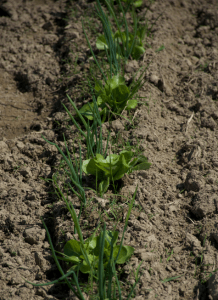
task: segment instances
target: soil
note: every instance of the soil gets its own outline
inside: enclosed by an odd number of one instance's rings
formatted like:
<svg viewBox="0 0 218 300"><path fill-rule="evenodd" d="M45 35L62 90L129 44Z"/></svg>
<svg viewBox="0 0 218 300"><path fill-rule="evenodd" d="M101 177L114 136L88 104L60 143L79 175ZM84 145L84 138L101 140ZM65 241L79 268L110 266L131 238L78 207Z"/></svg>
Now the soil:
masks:
<svg viewBox="0 0 218 300"><path fill-rule="evenodd" d="M152 166L148 171L138 171L124 177L120 194L130 199L138 184L138 190L123 244L135 247L135 252L128 263L121 267L126 283L134 284L133 272L142 260L139 284L136 289L134 299L161 299L170 300L185 299L214 300L218 298L218 203L218 4L216 0L195 0L191 1L175 0L156 0L145 15L150 24L154 23L152 34L146 41L146 52L139 61L130 60L125 69L129 80L139 68L149 65L145 75L146 81L139 94L143 97L134 114L134 127L123 118L112 122L112 136L116 141L117 148L112 146L113 151L123 150L122 141L128 142L147 157ZM43 137L64 147L63 132L72 147L78 150L77 138L78 134L74 126L67 128L67 115L60 102L70 107L66 96L67 92L78 106L89 99L84 78L90 67L90 54L82 27L82 20L94 47L96 32L101 32L101 26L94 13L94 3L90 1L5 0L0 3L0 159L0 300L76 299L65 285L56 285L37 287L25 282L24 278L32 282L41 283L58 279L60 275L52 257L46 233L41 220L41 216L48 227L55 249L60 250L68 239L73 238L73 223L63 201L59 201L50 183L41 178L51 179L60 166L61 157L56 147L44 141ZM112 205L110 191L105 196L106 202L94 196L93 192L86 192L88 203L80 219L84 236L88 237L100 222L99 212L107 223L107 230L113 227L115 211L122 220L118 226L121 234L129 202L117 196ZM81 205L75 196L69 196L77 212ZM137 11L142 18L149 2L144 0L143 7Z"/></svg>

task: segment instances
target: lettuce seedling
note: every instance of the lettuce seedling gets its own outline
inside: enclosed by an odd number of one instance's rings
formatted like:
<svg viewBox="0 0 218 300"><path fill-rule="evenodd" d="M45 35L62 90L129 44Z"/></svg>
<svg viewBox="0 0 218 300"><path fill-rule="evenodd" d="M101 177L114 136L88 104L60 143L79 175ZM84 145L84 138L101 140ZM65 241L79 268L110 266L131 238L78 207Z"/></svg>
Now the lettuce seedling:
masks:
<svg viewBox="0 0 218 300"><path fill-rule="evenodd" d="M101 195L106 192L110 184L110 180L115 181L121 179L126 173L128 174L135 170L145 170L150 168L151 163L148 162L146 157L142 155L136 156L138 157L133 158L134 153L131 151L127 151L125 150L120 152L120 154L111 154L105 159L101 154L97 154L95 158L90 159L83 161L82 168L83 172L87 174L95 175L99 179L101 180L99 186L99 190Z"/></svg>
<svg viewBox="0 0 218 300"><path fill-rule="evenodd" d="M95 90L97 93L97 102L101 105L105 105L106 102L110 107L112 111L113 112L119 114L123 111L124 107L127 110L133 109L135 108L137 104L137 100L135 100L131 99L131 92L130 90L125 83L125 78L122 76L118 74L107 80L106 85L105 83L104 87L101 81L97 81L95 86Z"/></svg>
<svg viewBox="0 0 218 300"><path fill-rule="evenodd" d="M91 269L98 269L99 262L100 242L100 236L97 237L93 236L85 240L83 248L81 242L76 240L72 239L67 242L64 247L64 252L62 255L65 257L58 257L58 258L67 262L73 264L68 271L80 271L83 273L90 273ZM129 246L122 246L118 258L117 257L119 251L120 245L116 245L118 237L118 232L106 231L106 235L104 247L103 264L104 268L106 268L108 263L110 259L111 251L111 245L113 248L113 257L114 261L118 264L122 264L126 262L134 252L134 248ZM85 249L86 252L89 259L90 265L88 265L84 257L82 249Z"/></svg>
<svg viewBox="0 0 218 300"><path fill-rule="evenodd" d="M80 116L81 115L89 120L93 121L95 118L96 113L95 108L94 102L93 101L81 106L83 107L79 109ZM103 123L104 123L107 117L108 113L108 109L106 105L102 105L102 101L99 101L97 98L96 105L97 103L97 108L99 109L98 113L102 124Z"/></svg>
<svg viewBox="0 0 218 300"><path fill-rule="evenodd" d="M116 114L120 114L124 109L128 110L133 109L137 106L137 100L131 98L134 95L130 89L129 89L125 83L124 77L118 74L113 76L112 78L108 79L104 85L101 81L96 81L95 90L97 98L97 104L100 109L100 113L99 111L103 123L105 121L110 109L112 113ZM94 103L92 102L84 105L79 111L81 115L89 119L89 120L93 120L95 118L93 117Z"/></svg>
<svg viewBox="0 0 218 300"><path fill-rule="evenodd" d="M143 46L143 42L146 32L146 27L142 27L137 30L136 35L129 33L128 36L128 49L132 49L130 53L133 59L138 60L145 51L145 49ZM125 55L127 39L126 33L118 30L113 36L113 38L117 45L117 58L120 55L125 58ZM96 46L99 50L103 50L108 49L109 51L109 47L106 41L106 39L104 35L103 34L98 37L96 42Z"/></svg>

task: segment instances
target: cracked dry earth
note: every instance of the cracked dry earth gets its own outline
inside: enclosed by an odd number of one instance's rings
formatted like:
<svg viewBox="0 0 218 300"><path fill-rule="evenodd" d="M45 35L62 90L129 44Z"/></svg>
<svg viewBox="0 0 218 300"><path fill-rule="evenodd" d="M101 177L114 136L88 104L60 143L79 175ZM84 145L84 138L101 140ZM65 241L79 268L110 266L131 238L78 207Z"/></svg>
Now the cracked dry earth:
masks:
<svg viewBox="0 0 218 300"><path fill-rule="evenodd" d="M116 139L116 151L123 150L122 142L127 142L142 151L152 164L148 171L138 171L123 179L120 194L130 199L137 185L139 186L134 207L129 222L124 244L133 246L136 250L128 263L121 268L123 272L124 292L128 289L128 283L134 283L133 272L142 260L140 280L133 299L150 299L173 300L181 299L210 300L218 299L218 201L218 3L214 0L182 0L162 1L158 0L152 4L146 16L151 23L160 15L152 30L153 38L147 38L148 45L145 54L139 61L129 61L125 71L129 80L140 67L150 64L145 76L146 82L139 94L144 98L136 110L132 128L123 118L112 122L112 138ZM52 258L47 237L40 218L44 219L50 231L55 248L61 251L65 242L72 238L73 224L63 202L58 200L49 184L40 178L50 178L59 167L61 158L57 150L42 139L41 135L63 147L63 132L76 151L78 147L74 139L78 136L76 128L70 124L71 131L67 130L66 114L59 102L63 101L67 106L66 91L79 107L89 97L83 89L83 74L87 74L90 66L89 53L82 29L81 22L83 18L93 46L95 42L95 32L102 32L100 22L94 17L94 3L90 1L57 1L45 0L21 1L5 0L0 3L0 154L0 300L76 299L64 284L37 288L25 282L23 278L39 283L57 279L60 275ZM107 229L112 229L114 212L119 210L120 222L118 228L122 231L129 202L117 197L113 204L110 190L105 196L104 206L91 192L87 192L88 205L82 214L80 222L85 237L89 237L99 222L99 212L107 222ZM69 195L77 211L80 205L75 196ZM149 2L145 0L143 6L137 13L142 16ZM165 49L156 52L163 44Z"/></svg>

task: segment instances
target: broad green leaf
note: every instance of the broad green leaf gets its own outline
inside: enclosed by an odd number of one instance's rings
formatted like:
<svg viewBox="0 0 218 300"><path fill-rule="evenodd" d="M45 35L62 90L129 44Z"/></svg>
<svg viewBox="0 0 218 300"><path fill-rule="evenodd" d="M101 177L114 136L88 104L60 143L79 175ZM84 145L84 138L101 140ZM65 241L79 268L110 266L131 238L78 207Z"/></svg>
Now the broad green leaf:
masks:
<svg viewBox="0 0 218 300"><path fill-rule="evenodd" d="M123 154L121 154L119 158L119 162L117 163L117 167L116 174L114 174L113 179L113 180L117 180L121 179L124 175L126 173L127 173L130 168L127 162L126 163L125 155Z"/></svg>
<svg viewBox="0 0 218 300"><path fill-rule="evenodd" d="M122 40L125 44L126 42L126 36L125 32L116 31L114 35L114 37L115 41L119 41L117 42L122 43Z"/></svg>
<svg viewBox="0 0 218 300"><path fill-rule="evenodd" d="M68 261L72 263L79 263L80 261L79 257L75 256L71 256L71 258L70 256Z"/></svg>
<svg viewBox="0 0 218 300"><path fill-rule="evenodd" d="M87 170L87 165L89 164L90 160L90 159L83 161L82 167L82 171L87 174L89 174Z"/></svg>
<svg viewBox="0 0 218 300"><path fill-rule="evenodd" d="M81 115L89 119L89 120L93 120L94 118L93 114L94 108L94 103L92 102L90 103L88 103L83 106L79 111ZM99 111L99 114L102 118L102 123L106 120L107 112L106 108ZM99 96L97 99L97 104L99 107L102 103L102 100ZM95 115L95 112L94 113Z"/></svg>
<svg viewBox="0 0 218 300"><path fill-rule="evenodd" d="M105 50L105 48L108 49L108 47L105 36L104 35L100 35L97 39L96 45L97 49L101 50Z"/></svg>
<svg viewBox="0 0 218 300"><path fill-rule="evenodd" d="M112 91L111 97L108 99L108 103L112 110L113 111L119 114L119 112L120 114L125 107L128 99L129 94L129 90L128 90L127 86L123 85L120 85Z"/></svg>
<svg viewBox="0 0 218 300"><path fill-rule="evenodd" d="M130 93L128 87L126 85L122 84L123 85L120 85L113 89L112 93L113 93L114 98L118 103L122 103L123 101L127 101L128 99L128 97Z"/></svg>
<svg viewBox="0 0 218 300"><path fill-rule="evenodd" d="M85 242L84 246L86 250L87 249L89 251L95 249L95 248L97 244L97 237L92 237L91 239L87 239Z"/></svg>
<svg viewBox="0 0 218 300"><path fill-rule="evenodd" d="M98 169L104 173L104 178L110 177L110 179L112 178L117 171L117 164L119 160L119 155L114 154L110 154L106 159L101 159L97 158L97 154L95 159L92 160L95 161L95 165ZM87 170L89 171L91 167L91 163L89 166L88 164Z"/></svg>
<svg viewBox="0 0 218 300"><path fill-rule="evenodd" d="M75 240L71 240L67 242L64 248L65 252L67 252L71 254L76 252L79 255L73 255L70 257L58 258L65 261L69 262L73 264L68 271L72 270L76 271L79 270L83 273L90 273L92 268L98 269L99 264L100 244L100 236L94 237L92 236L85 241L84 246L90 265L86 262L84 257L80 251L80 242ZM111 247L113 247L113 254L114 260L118 253L120 245L116 245L118 238L118 231L106 231L105 236L105 242L103 252L103 265L105 269L110 259L111 251ZM127 259L131 256L134 251L134 248L127 246L122 246L117 262L119 264L125 263Z"/></svg>
<svg viewBox="0 0 218 300"><path fill-rule="evenodd" d="M109 186L111 180L115 181L121 179L125 173L130 173L134 170L142 170L149 169L150 165L147 160L147 158L142 155L140 155L132 159L133 155L133 152L124 150L119 155L115 154L111 154L104 159L103 155L97 154L95 158L84 161L82 167L83 173L95 175L101 181L99 185L99 189L101 193L105 193Z"/></svg>
<svg viewBox="0 0 218 300"><path fill-rule="evenodd" d="M72 240L70 240L65 244L64 249L64 254L70 257L73 256L80 256L82 252L81 251L81 243L79 241L71 239Z"/></svg>
<svg viewBox="0 0 218 300"><path fill-rule="evenodd" d="M89 260L90 264L92 263L94 259L94 255L92 254L88 254L87 256ZM80 258L83 262L83 265L88 265L85 260L84 256L82 255L81 254Z"/></svg>
<svg viewBox="0 0 218 300"><path fill-rule="evenodd" d="M110 93L108 96L104 90L104 92L103 91L99 97L98 95L97 102L97 103L101 103L101 105L105 103L108 103L110 99Z"/></svg>
<svg viewBox="0 0 218 300"><path fill-rule="evenodd" d="M100 103L100 105L106 102L106 101L103 100L105 99L100 96L98 96L97 99L97 103Z"/></svg>
<svg viewBox="0 0 218 300"><path fill-rule="evenodd" d="M126 43L127 41L126 32L120 32L119 30L115 32L114 36L112 35L117 46L116 55L118 59L120 55L121 53L121 56L130 55L125 53L129 53L128 49L133 49L131 54L133 58L138 60L140 57L145 51L144 47L143 46L143 40L146 34L146 26L139 28L136 33L136 37L134 34L130 33L128 35L128 48L127 47ZM100 35L97 39L96 45L98 49L103 50L105 50L105 48L110 50L107 44L106 39L104 35ZM137 7L141 6L142 2L142 0L138 0L140 1L135 1L135 7Z"/></svg>
<svg viewBox="0 0 218 300"><path fill-rule="evenodd" d="M82 265L81 264L79 268L81 272L85 274L90 273L91 268L90 267L85 261L84 259Z"/></svg>
<svg viewBox="0 0 218 300"><path fill-rule="evenodd" d="M134 159L130 162L130 166L133 167L137 164L139 163L146 162L147 162L147 158L143 155L138 155L137 157L133 158Z"/></svg>
<svg viewBox="0 0 218 300"><path fill-rule="evenodd" d="M106 159L101 161L102 163L106 163L105 162L109 164L115 165L119 159L119 155L115 154L110 154Z"/></svg>
<svg viewBox="0 0 218 300"><path fill-rule="evenodd" d="M103 101L100 96L98 97L97 98L97 105L100 106L103 104Z"/></svg>
<svg viewBox="0 0 218 300"><path fill-rule="evenodd" d="M143 4L143 0L133 0L131 2L133 3L131 3L135 8L136 6L136 8L141 6ZM121 0L124 2L129 2L129 0Z"/></svg>
<svg viewBox="0 0 218 300"><path fill-rule="evenodd" d="M105 171L105 175L109 177L110 177L111 180L117 180L119 179L125 174L126 170L126 165L125 161L121 161L123 160L123 156L118 156L117 154L114 160L111 154L107 159L108 161L111 157L111 163L110 161L107 165L107 168L104 168L104 171L107 170L107 174ZM114 154L113 156L115 156ZM123 166L122 164L123 162Z"/></svg>
<svg viewBox="0 0 218 300"><path fill-rule="evenodd" d="M134 252L134 248L129 246L122 246L119 256L117 260L118 265L119 264L122 264L126 262L130 257L133 253ZM114 246L114 250L113 255L114 259L115 259L117 255L119 250L119 246L116 246L115 248Z"/></svg>
<svg viewBox="0 0 218 300"><path fill-rule="evenodd" d="M134 154L132 151L131 151L124 150L120 152L120 155L124 155L125 158L128 164L130 162Z"/></svg>
<svg viewBox="0 0 218 300"><path fill-rule="evenodd" d="M138 60L145 51L145 49L141 46L137 46L135 45L133 49L131 54L134 59L137 60Z"/></svg>
<svg viewBox="0 0 218 300"><path fill-rule="evenodd" d="M123 109L127 106L127 110L135 107L137 103L136 100L132 100L128 107L127 104L127 100L131 101L131 97L133 95L132 90L130 93L130 89L125 85L125 78L118 74L116 75L115 75L111 78L109 78L104 86L100 83L101 82L96 80L95 90L97 94L97 105L103 109L105 110L100 112L103 121L105 120L107 115L108 115L108 108L106 104L108 104L112 111L112 112L117 113L121 113ZM90 119L93 119L93 115L89 107L90 106L85 105L82 109L82 114Z"/></svg>
<svg viewBox="0 0 218 300"><path fill-rule="evenodd" d="M99 175L99 174L101 171L102 170L98 167L97 163L102 161L103 159L104 161L104 157L100 154L97 154L95 158L93 159L91 159L83 161L82 169L86 174Z"/></svg>
<svg viewBox="0 0 218 300"><path fill-rule="evenodd" d="M115 246L118 238L119 232L115 231L116 232L110 231L106 231L105 240L104 251L104 255L106 252L109 256L110 254L110 247L111 247L110 245L112 241L112 240L114 237L113 246ZM99 255L100 247L100 239L98 235L97 239L97 243L96 247L94 251L94 255L97 256Z"/></svg>
<svg viewBox="0 0 218 300"><path fill-rule="evenodd" d="M151 163L148 162L147 158L142 155L140 155L138 156L131 161L129 165L130 165L131 169L129 172L129 173L133 171L134 170L146 170L150 168L151 164Z"/></svg>
<svg viewBox="0 0 218 300"><path fill-rule="evenodd" d="M143 3L143 0L138 0L133 3L134 7L139 8L137 7L141 7Z"/></svg>
<svg viewBox="0 0 218 300"><path fill-rule="evenodd" d="M128 110L133 109L136 107L138 102L136 101L138 100L135 100L131 99L133 100L128 100L126 109Z"/></svg>
<svg viewBox="0 0 218 300"><path fill-rule="evenodd" d="M125 84L125 78L122 76L118 74L116 75L115 75L110 79L107 81L107 84L112 88L110 89L114 89L120 85Z"/></svg>
<svg viewBox="0 0 218 300"><path fill-rule="evenodd" d="M90 120L93 120L93 114L91 110L90 110L90 105L91 107L93 110L94 108L94 104L92 101L92 104L91 102L89 107L89 105L88 103L83 106L82 107L79 111L82 115L83 116L84 116Z"/></svg>

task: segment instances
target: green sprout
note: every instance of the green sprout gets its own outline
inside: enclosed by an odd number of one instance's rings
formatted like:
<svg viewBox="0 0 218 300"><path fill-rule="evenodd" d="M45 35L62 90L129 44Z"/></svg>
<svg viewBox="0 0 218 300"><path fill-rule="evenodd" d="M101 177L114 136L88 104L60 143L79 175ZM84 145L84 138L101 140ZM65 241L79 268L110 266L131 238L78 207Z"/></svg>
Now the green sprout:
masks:
<svg viewBox="0 0 218 300"><path fill-rule="evenodd" d="M121 179L126 173L128 174L135 170L144 170L149 169L151 164L147 162L147 158L142 155L136 156L138 157L133 158L134 153L132 151L128 151L124 150L125 151L121 151L119 155L115 154L111 154L105 159L101 154L97 154L95 158L83 161L82 169L86 174L90 174L95 176L101 180L99 186L99 190L101 195L106 192L110 184L110 181L115 181Z"/></svg>

